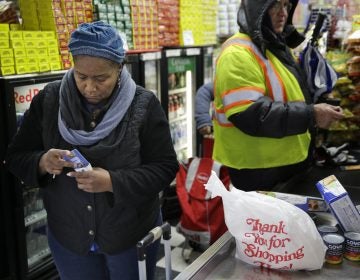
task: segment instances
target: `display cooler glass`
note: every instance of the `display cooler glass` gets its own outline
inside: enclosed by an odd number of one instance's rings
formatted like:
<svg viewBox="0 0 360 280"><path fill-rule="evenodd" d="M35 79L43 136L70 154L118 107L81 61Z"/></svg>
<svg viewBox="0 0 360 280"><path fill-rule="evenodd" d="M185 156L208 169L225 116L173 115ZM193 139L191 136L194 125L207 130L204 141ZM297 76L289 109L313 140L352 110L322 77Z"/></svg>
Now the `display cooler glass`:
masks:
<svg viewBox="0 0 360 280"><path fill-rule="evenodd" d="M161 96L160 91L161 91L160 80L160 63L162 54L160 50L150 50L146 51L128 51L126 61L126 66L132 77L135 82L139 85L151 91L156 95L159 100L161 100Z"/></svg>
<svg viewBox="0 0 360 280"><path fill-rule="evenodd" d="M194 120L194 103L196 91L201 83L198 79L200 70L200 48L185 48L181 49L168 49L164 50L162 72L162 104L168 116L173 144L179 160L183 160L195 156L196 136Z"/></svg>
<svg viewBox="0 0 360 280"><path fill-rule="evenodd" d="M14 244L9 244L7 247L14 250L8 254L10 262L14 264L11 269L13 275L16 275L16 279L51 279L57 275L48 244L46 232L47 218L39 188L25 185L8 172L4 174L4 190L9 200L4 211L11 217L8 221L8 231L11 235L7 239ZM66 71L59 71L54 73L21 75L2 77L0 79L1 98L3 105L1 109L3 112L5 121L1 131L3 144L7 146L16 132L21 123L24 113L28 109L33 98L48 83L55 80L60 80Z"/></svg>

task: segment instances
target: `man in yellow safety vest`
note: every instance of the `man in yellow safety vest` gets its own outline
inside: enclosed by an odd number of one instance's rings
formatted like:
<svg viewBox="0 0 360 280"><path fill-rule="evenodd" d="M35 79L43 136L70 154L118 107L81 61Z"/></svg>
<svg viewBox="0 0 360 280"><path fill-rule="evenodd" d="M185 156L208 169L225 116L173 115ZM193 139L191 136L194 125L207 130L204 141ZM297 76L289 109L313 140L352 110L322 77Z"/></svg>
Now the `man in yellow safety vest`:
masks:
<svg viewBox="0 0 360 280"><path fill-rule="evenodd" d="M232 183L235 187L248 191L256 189L269 190L279 183L285 181L305 168L308 161L311 144L311 134L315 127L328 128L332 122L342 118L343 114L340 107L324 103L318 104L312 104L308 87L302 70L289 49L299 45L305 39L296 30L292 24L292 17L298 0L242 0L238 13L238 22L240 30L226 41L222 46L222 50L217 60L214 85L215 97L214 136L215 140L213 158L229 168L229 172Z"/></svg>

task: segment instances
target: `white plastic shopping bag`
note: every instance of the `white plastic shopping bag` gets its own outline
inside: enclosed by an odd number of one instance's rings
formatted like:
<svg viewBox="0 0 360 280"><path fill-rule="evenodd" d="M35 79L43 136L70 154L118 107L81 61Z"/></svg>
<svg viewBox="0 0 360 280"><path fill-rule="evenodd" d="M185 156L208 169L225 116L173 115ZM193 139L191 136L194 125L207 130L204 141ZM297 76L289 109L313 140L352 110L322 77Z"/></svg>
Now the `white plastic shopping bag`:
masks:
<svg viewBox="0 0 360 280"><path fill-rule="evenodd" d="M233 188L229 192L224 186L217 176L215 172L213 172L206 185L206 189L212 193L212 197L221 196L223 203L226 224L230 233L235 237L236 243L236 257L249 264L273 269L294 270L313 270L320 269L323 265L326 248L319 233L313 221L307 213L299 208L285 201L256 192L246 192Z"/></svg>

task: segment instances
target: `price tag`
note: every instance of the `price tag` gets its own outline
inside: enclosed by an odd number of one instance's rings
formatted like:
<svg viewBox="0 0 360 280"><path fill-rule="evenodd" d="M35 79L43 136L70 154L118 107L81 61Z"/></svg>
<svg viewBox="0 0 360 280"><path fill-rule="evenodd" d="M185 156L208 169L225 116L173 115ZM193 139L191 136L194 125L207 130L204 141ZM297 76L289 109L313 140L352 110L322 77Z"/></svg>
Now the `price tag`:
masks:
<svg viewBox="0 0 360 280"><path fill-rule="evenodd" d="M186 46L190 45L194 45L194 40L192 30L184 30L183 33L183 37L184 45Z"/></svg>

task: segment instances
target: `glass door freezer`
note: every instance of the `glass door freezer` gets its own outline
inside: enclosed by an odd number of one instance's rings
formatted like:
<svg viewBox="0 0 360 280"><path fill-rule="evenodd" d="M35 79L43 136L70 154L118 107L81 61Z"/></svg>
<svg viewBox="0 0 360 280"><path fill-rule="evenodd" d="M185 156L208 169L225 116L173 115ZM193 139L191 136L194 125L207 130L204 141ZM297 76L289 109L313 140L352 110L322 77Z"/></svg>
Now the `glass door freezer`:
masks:
<svg viewBox="0 0 360 280"><path fill-rule="evenodd" d="M47 221L47 216L43 204L39 187L25 185L11 174L2 168L1 173L2 185L1 189L2 209L4 217L4 223L0 226L6 228L6 254L10 269L10 273L14 279L24 279L28 280L35 279L50 279L57 276L57 272L51 256L47 241L46 229ZM0 78L1 106L2 121L1 124L1 156L2 162L4 157L6 148L17 131L18 127L21 123L23 114L29 107L33 97L50 82L56 80L60 80L66 71L59 71L50 73L7 76Z"/></svg>
<svg viewBox="0 0 360 280"><path fill-rule="evenodd" d="M201 66L201 49L196 47L190 48L182 47L184 48L163 49L161 69L161 103L168 117L173 142L176 153L179 160L185 160L191 157L195 156L196 140L196 135L194 119L194 104L196 91L203 82L198 80L202 71Z"/></svg>
<svg viewBox="0 0 360 280"><path fill-rule="evenodd" d="M161 50L132 50L127 52L126 57L126 61L125 65L130 73L134 81L139 85L153 92L161 102L160 70L160 63L162 54Z"/></svg>

